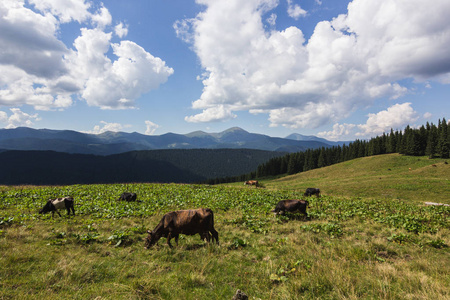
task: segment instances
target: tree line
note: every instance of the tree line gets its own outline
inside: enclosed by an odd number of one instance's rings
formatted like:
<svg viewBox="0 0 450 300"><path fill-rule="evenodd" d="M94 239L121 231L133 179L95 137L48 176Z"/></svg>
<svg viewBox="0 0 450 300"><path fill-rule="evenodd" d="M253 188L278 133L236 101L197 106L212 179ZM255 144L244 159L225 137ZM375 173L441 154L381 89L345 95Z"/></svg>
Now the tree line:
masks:
<svg viewBox="0 0 450 300"><path fill-rule="evenodd" d="M256 171L238 176L222 178L210 179L206 183L213 184L242 181L271 176L276 176L284 174L293 174L327 166L338 163L362 157L369 156L392 153L398 153L413 156L422 156L426 155L430 158L450 158L450 134L449 125L444 118L438 121L438 125L428 123L418 128L412 128L408 125L404 130L400 131L391 129L390 133L385 134L366 140L356 140L346 145L315 149L310 149L305 151L287 154L283 156L273 158L266 162L258 166Z"/></svg>

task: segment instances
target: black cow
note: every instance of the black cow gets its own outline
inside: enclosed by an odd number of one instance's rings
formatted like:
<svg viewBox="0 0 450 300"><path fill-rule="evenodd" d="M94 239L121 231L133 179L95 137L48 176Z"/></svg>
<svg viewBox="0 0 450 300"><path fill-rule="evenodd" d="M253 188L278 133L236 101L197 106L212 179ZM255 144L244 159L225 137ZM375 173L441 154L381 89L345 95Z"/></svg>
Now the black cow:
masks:
<svg viewBox="0 0 450 300"><path fill-rule="evenodd" d="M74 199L71 197L64 197L62 198L50 199L45 205L39 212L40 214L44 214L51 211L52 213L52 218L54 215L55 210L57 212L60 217L61 215L58 210L61 209L67 209L67 212L69 216L70 214L70 210L72 210L73 215L75 215L74 204Z"/></svg>
<svg viewBox="0 0 450 300"><path fill-rule="evenodd" d="M121 201L125 201L129 202L136 201L137 197L136 193L132 193L124 192L119 198L118 200Z"/></svg>
<svg viewBox="0 0 450 300"><path fill-rule="evenodd" d="M318 188L307 188L304 194L304 196L309 196L316 195L318 198L320 195L320 189Z"/></svg>
<svg viewBox="0 0 450 300"><path fill-rule="evenodd" d="M308 215L306 211L307 206L309 205L308 201L304 200L282 200L277 203L277 204L275 208L272 212L283 215L287 212L293 213L294 212L298 211L302 213L307 217Z"/></svg>
<svg viewBox="0 0 450 300"><path fill-rule="evenodd" d="M201 209L189 210L185 210L173 211L165 214L153 231L148 231L148 236L145 240L145 246L147 249L154 245L162 237L166 237L169 247L173 247L170 243L171 238L175 238L176 243L178 247L178 240L179 234L191 235L200 234L201 238L205 239L209 242L212 234L213 239L215 239L217 244L219 244L218 233L214 228L214 218L213 211L208 208L199 208Z"/></svg>

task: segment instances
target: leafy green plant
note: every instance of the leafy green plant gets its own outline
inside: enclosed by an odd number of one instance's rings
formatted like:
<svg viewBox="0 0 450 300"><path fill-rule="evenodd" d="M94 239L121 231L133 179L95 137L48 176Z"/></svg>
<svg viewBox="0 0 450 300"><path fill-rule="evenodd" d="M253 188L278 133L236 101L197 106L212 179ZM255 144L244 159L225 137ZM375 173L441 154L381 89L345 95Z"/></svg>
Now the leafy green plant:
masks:
<svg viewBox="0 0 450 300"><path fill-rule="evenodd" d="M301 227L302 229L307 231L311 231L315 233L319 233L322 232L327 234L332 237L339 237L343 235L343 233L342 229L340 225L336 223L325 223L327 224L317 223L319 224L314 224L302 225Z"/></svg>
<svg viewBox="0 0 450 300"><path fill-rule="evenodd" d="M14 217L0 217L0 226L9 226L13 223L14 219Z"/></svg>
<svg viewBox="0 0 450 300"><path fill-rule="evenodd" d="M130 232L128 231L116 230L108 239L109 243L112 244L116 244L113 246L117 247L121 245L122 244L124 244L130 240Z"/></svg>
<svg viewBox="0 0 450 300"><path fill-rule="evenodd" d="M234 237L232 242L229 247L229 249L238 249L243 248L247 246L248 246L248 242L240 238L236 237Z"/></svg>
<svg viewBox="0 0 450 300"><path fill-rule="evenodd" d="M388 239L389 241L394 242L401 244L405 243L406 242L410 241L411 237L409 235L401 233L395 234L395 233L388 237Z"/></svg>
<svg viewBox="0 0 450 300"><path fill-rule="evenodd" d="M439 239L434 239L427 242L428 245L432 247L440 249L448 247L445 243L445 241L441 239L437 238Z"/></svg>
<svg viewBox="0 0 450 300"><path fill-rule="evenodd" d="M98 233L95 233L89 232L86 234L73 234L73 235L78 243L83 244L89 244L95 241L97 241L100 236Z"/></svg>

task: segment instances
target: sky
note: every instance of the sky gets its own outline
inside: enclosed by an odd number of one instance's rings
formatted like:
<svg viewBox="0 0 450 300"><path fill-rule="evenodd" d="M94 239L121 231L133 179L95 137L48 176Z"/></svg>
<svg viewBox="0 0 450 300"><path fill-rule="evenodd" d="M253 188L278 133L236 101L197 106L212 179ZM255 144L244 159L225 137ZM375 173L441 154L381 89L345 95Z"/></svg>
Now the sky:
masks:
<svg viewBox="0 0 450 300"><path fill-rule="evenodd" d="M285 137L293 133L314 135L334 141L365 139L409 125L413 127L450 117L450 0L394 0L164 0L110 0L98 1L76 0L0 0L0 128L28 127L78 131L97 134L107 131L137 132L150 135L159 135L169 132L184 134L195 131L218 132L234 127L275 137Z"/></svg>

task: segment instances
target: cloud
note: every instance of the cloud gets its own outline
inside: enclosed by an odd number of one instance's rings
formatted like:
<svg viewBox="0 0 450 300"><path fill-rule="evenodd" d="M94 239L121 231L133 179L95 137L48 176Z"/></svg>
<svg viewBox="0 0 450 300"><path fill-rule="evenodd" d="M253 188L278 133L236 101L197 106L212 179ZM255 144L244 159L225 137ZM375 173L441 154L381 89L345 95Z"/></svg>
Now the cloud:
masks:
<svg viewBox="0 0 450 300"><path fill-rule="evenodd" d="M369 114L366 124L358 125L358 128L362 130L362 132L355 134L358 136L370 136L379 135L385 132L388 132L391 128L396 129L401 129L407 125L414 122L418 120L418 115L411 106L411 103L404 103L402 104L396 104L390 107L386 110L380 112L376 114Z"/></svg>
<svg viewBox="0 0 450 300"><path fill-rule="evenodd" d="M195 20L196 19L184 19L182 20L177 20L173 25L174 31L175 29L176 36L182 40L187 43L192 43L194 40L194 36L192 32L192 25Z"/></svg>
<svg viewBox="0 0 450 300"><path fill-rule="evenodd" d="M112 17L109 12L108 9L102 6L98 11L97 14L93 14L91 17L92 22L99 28L103 29L107 26L111 24L112 20Z"/></svg>
<svg viewBox="0 0 450 300"><path fill-rule="evenodd" d="M293 4L292 2L294 1L290 0L287 0L288 8L287 12L290 17L295 19L296 20L300 17L304 16L308 13L306 11L301 8L298 4Z"/></svg>
<svg viewBox="0 0 450 300"><path fill-rule="evenodd" d="M320 137L333 141L346 140L353 140L354 133L354 129L355 129L357 125L344 123L344 124L335 123L332 130L330 131L319 132L317 135Z"/></svg>
<svg viewBox="0 0 450 300"><path fill-rule="evenodd" d="M8 118L7 113L6 113L2 111L0 111L0 122L3 122L1 123L7 122Z"/></svg>
<svg viewBox="0 0 450 300"><path fill-rule="evenodd" d="M426 112L425 114L424 112L423 118L427 120L427 119L431 119L432 115L433 116L430 112Z"/></svg>
<svg viewBox="0 0 450 300"><path fill-rule="evenodd" d="M274 13L272 13L269 18L266 19L267 23L272 26L275 26L276 24L277 15Z"/></svg>
<svg viewBox="0 0 450 300"><path fill-rule="evenodd" d="M85 131L85 133L94 134L99 134L104 133L109 131L112 132L118 132L122 131L126 128L128 128L132 126L130 125L123 125L119 123L110 123L103 121L101 121L99 122L104 125L100 126L102 125L96 125L92 131Z"/></svg>
<svg viewBox="0 0 450 300"><path fill-rule="evenodd" d="M39 11L43 13L49 13L58 18L61 23L67 23L72 21L76 21L80 23L84 22L91 17L91 13L87 10L90 8L90 3L83 0L67 0L63 1L59 0L28 0L29 3L33 5Z"/></svg>
<svg viewBox="0 0 450 300"><path fill-rule="evenodd" d="M368 114L368 118L365 124L349 124L345 123L343 124L335 123L333 126L333 130L329 131L319 132L318 136L336 141L339 140L352 139L355 135L362 138L368 138L380 135L388 132L392 129L397 130L401 130L407 125L416 122L419 118L418 113L411 107L411 103L407 102L402 104L395 104L386 109L375 114Z"/></svg>
<svg viewBox="0 0 450 300"><path fill-rule="evenodd" d="M433 81L450 82L450 57L445 53L450 47L450 24L447 20L447 13L450 9L450 1L438 0L431 6L421 0L401 1L375 1L355 0L349 4L347 14L341 15L330 21L319 22L310 38L306 40L301 29L293 26L280 31L265 27L262 20L279 4L274 0L251 0L243 2L236 0L196 0L206 8L193 19L189 19L189 26L182 27L184 40L191 43L205 73L202 80L204 88L199 98L192 103L192 109L203 111L197 115L186 117L186 121L206 122L229 119L233 112L245 110L268 114L272 126L285 126L290 128L316 127L348 117L352 112L370 106L378 98L398 99L407 93L408 89L402 85L402 80L409 79L414 82ZM222 107L214 112L213 107ZM290 7L296 7L289 0ZM225 106L228 113L223 113Z"/></svg>
<svg viewBox="0 0 450 300"><path fill-rule="evenodd" d="M223 105L220 105L215 107L204 109L203 112L194 116L185 117L185 121L193 123L206 122L224 121L236 118L236 115L233 114L230 109Z"/></svg>
<svg viewBox="0 0 450 300"><path fill-rule="evenodd" d="M63 109L73 104L72 99L84 99L89 105L109 109L133 108L136 99L165 82L173 72L161 59L153 56L135 42L123 40L118 43L111 43L112 31L121 38L127 34L127 27L120 23L114 27L111 26L112 18L107 8L102 5L97 8L91 6L90 2L83 0L31 0L26 3L22 0L5 0L0 2L0 42L2 49L0 53L0 106L11 106L29 105L39 110ZM74 40L73 47L68 48L59 38L62 23L79 22L81 35Z"/></svg>
<svg viewBox="0 0 450 300"><path fill-rule="evenodd" d="M118 58L115 62L111 62L104 54L107 50L111 36L95 30L86 33L75 42L78 52L74 53L75 69L81 70L81 73L86 74L85 69L90 68L91 72L84 82L85 87L81 94L90 106L96 106L106 109L116 109L133 108L135 99L152 89L156 89L159 85L167 81L168 77L173 73L173 69L166 66L164 61L159 58L153 56L138 45L130 41L123 41L119 44L112 44L113 52ZM97 48L96 55L92 55L91 50Z"/></svg>
<svg viewBox="0 0 450 300"><path fill-rule="evenodd" d="M160 126L148 120L145 121L146 127L145 135L153 135L155 132Z"/></svg>
<svg viewBox="0 0 450 300"><path fill-rule="evenodd" d="M122 22L121 22L114 27L115 33L119 38L121 38L125 37L128 33L128 26L123 24Z"/></svg>
<svg viewBox="0 0 450 300"><path fill-rule="evenodd" d="M10 110L12 113L9 117L7 113L0 111L0 123L4 123L8 124L4 127L9 129L11 128L15 128L21 126L25 126L30 127L32 126L34 121L39 121L40 119L37 114L31 115L23 112L18 108L11 108Z"/></svg>

